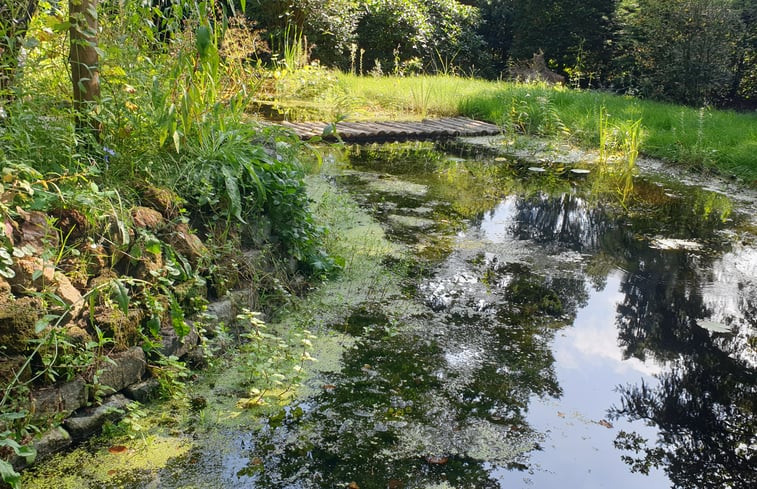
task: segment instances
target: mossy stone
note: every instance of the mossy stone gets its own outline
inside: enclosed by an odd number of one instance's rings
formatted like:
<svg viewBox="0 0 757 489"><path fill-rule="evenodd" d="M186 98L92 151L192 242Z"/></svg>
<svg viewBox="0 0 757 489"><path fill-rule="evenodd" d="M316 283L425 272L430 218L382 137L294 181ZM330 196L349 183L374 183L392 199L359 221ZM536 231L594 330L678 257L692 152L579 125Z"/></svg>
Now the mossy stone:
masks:
<svg viewBox="0 0 757 489"><path fill-rule="evenodd" d="M35 331L35 323L41 318L42 306L40 299L29 297L15 299L10 296L0 297L0 344L5 347L4 354L18 354L26 352L29 347L29 341L40 337Z"/></svg>

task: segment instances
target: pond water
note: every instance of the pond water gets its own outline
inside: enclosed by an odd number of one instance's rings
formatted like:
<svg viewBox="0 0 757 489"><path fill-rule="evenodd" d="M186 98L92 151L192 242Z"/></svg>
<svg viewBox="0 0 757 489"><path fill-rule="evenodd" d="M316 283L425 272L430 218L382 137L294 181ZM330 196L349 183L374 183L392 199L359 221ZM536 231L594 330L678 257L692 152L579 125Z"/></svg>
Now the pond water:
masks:
<svg viewBox="0 0 757 489"><path fill-rule="evenodd" d="M578 488L757 487L756 420L757 243L753 218L720 193L637 177L630 197L620 203L615 181L547 165L538 172L516 162L488 159L468 160L443 154L427 144L353 148L332 174L333 185L359 202L404 251L382 260L399 282L393 292L370 294L345 317L326 325L333 333L349 338L338 369L324 369L312 383L318 387L260 427L223 429L218 436L195 435L195 447L162 470L143 475L132 487L348 488Z"/></svg>
<svg viewBox="0 0 757 489"><path fill-rule="evenodd" d="M748 216L734 211L728 198L714 192L637 179L630 199L620 205L615 196L597 193L597 184L611 187L613 182L590 180L559 168L540 173L513 163L465 162L434 153L375 149L357 151L341 181L388 228L389 234L429 261L413 295L429 309L408 320L415 325L390 340L362 338L360 350L345 358L347 368L331 381L337 388L317 399L313 416L321 433L336 446L322 445L307 473L323 475L325 487L354 479L360 487L541 487L755 487L755 329L757 325L757 254ZM360 313L360 321L382 321L382 303Z"/></svg>

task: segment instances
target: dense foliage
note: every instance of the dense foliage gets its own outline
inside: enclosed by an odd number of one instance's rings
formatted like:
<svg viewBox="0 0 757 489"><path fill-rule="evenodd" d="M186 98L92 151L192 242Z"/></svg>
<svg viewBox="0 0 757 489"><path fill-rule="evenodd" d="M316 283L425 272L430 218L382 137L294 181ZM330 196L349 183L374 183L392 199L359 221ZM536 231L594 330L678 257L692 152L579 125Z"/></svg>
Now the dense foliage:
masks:
<svg viewBox="0 0 757 489"><path fill-rule="evenodd" d="M755 3L744 0L589 0L536 0L392 0L264 1L251 2L250 15L275 38L291 20L311 43L312 57L327 65L385 73L404 74L422 71L440 73L459 71L493 78L508 77L513 67L542 51L549 68L565 76L573 86L606 88L695 105L753 105L757 96L757 28Z"/></svg>
<svg viewBox="0 0 757 489"><path fill-rule="evenodd" d="M99 3L95 0L65 2L13 0L0 6L0 375L0 479L15 485L19 477L7 460L14 454L31 459L34 451L24 446L52 414L35 412L31 392L45 385L77 379L88 385L92 403L114 390L97 379L112 355L139 345L157 372L171 371L178 363L161 352L164 338L188 336L190 315L200 312L207 299L223 295L246 279L285 296L287 283L304 285L309 277L321 278L338 267L322 248L323 231L312 219L304 184L304 160L310 154L293 135L246 120L247 107L261 79L244 60L256 41L239 20L229 16L220 2L155 2L155 7L139 0ZM225 42L233 29L241 44Z"/></svg>

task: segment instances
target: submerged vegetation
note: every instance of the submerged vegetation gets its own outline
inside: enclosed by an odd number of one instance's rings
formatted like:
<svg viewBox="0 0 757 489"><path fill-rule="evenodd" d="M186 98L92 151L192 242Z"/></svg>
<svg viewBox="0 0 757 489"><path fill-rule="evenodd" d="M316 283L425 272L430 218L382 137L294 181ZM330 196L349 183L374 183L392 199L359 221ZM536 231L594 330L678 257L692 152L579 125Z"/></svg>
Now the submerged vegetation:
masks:
<svg viewBox="0 0 757 489"><path fill-rule="evenodd" d="M191 375L185 363L218 363L210 389L229 414L269 415L271 424L323 420L289 404L297 392L326 390L337 400L334 410L365 407L354 401L355 392L384 404L376 416L391 427L418 418L409 402L398 403L364 385L308 386L305 374L330 368L310 366L313 343L352 342L359 332L365 335L347 366L353 375L397 377L404 368L420 379L442 364L438 349L402 321L427 310L412 299L412 279L424 275L426 265L450 253L457 235L512 193L537 201L545 194L571 193L585 175L561 168L529 168L501 156L498 164L450 159L427 145L349 149L363 170L330 176L362 191L375 216L365 215L348 196L307 175L314 169L329 171L341 164L338 154L319 147L321 136L305 142L262 118L326 119L332 133L344 119L397 119L463 115L500 124L505 138L504 153L533 136L598 151L589 200L610 197L607 212L675 207L675 198L650 186L634 187L637 158L651 155L693 169L737 176L748 184L757 185L757 115L713 108L709 104L749 106L753 101L755 54L750 9L736 1L711 23L734 44L707 37L717 51L741 52L724 66L666 66L659 51L646 79L637 59L609 63L610 18L637 30L623 41L646 53L645 35L655 32L631 3L651 8L659 2L609 2L622 11L586 1L575 13L602 20L604 32L588 37L589 25L578 26L584 42L554 39L541 50L523 26L502 37L491 26L535 25L532 3L438 0L183 1L9 0L0 6L0 422L0 478L16 488L21 477L15 469L33 459L39 434L81 407L99 405L116 390L109 368L133 353L156 381L162 396L194 422L205 423L207 399L186 389ZM512 300L501 317L513 321L542 317L511 338L525 344L542 334L548 336L576 307L529 270L486 264L482 254L470 262L484 271L480 282L493 294L503 276L518 275L504 289ZM697 193L693 218L677 227L722 225L732 213L727 199ZM56 392L63 384L80 386L74 405L60 402L51 410L38 409L39 392ZM138 406L129 408L124 423L105 426L112 436L136 436L146 414ZM205 312L208 301L228 297L238 315L226 325ZM540 368L525 373L533 380L540 369L549 375L542 392L557 392L548 349L539 344ZM430 428L425 425L403 441L411 470L423 469L410 445L423 440ZM651 80L671 80L683 71L695 80L655 94ZM525 439L501 452L507 463L536 443ZM330 287L298 303L290 298L331 277ZM480 423L465 436L498 437L502 417L495 430ZM197 342L196 355L180 359L168 348ZM386 360L398 352L419 360L412 368ZM635 93L693 104L684 106L613 93ZM412 260L386 237L414 245ZM398 392L421 405L420 395L405 384ZM338 329L336 336L315 337L313 327ZM381 441L388 431L372 427L369 443ZM331 419L322 437L336 437L339 428ZM514 395L525 406L529 394L519 385ZM550 13L560 12L562 2L545 2ZM714 76L718 67L726 68L728 81ZM190 450L183 445L171 447L182 457ZM496 399L496 384L481 387ZM468 475L472 481L481 475L477 464ZM676 40L661 36L674 52ZM256 474L262 462L243 469ZM391 297L394 310L380 310ZM222 356L234 350L240 362ZM358 440L362 454L373 448ZM243 298L229 293L243 286ZM524 422L520 410L511 421Z"/></svg>

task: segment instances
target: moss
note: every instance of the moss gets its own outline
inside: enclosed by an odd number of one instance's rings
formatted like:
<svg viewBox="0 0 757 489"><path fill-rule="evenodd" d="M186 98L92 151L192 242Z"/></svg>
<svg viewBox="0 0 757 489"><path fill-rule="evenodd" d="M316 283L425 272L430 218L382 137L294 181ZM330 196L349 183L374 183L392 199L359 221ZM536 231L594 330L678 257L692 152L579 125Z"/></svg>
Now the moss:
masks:
<svg viewBox="0 0 757 489"><path fill-rule="evenodd" d="M134 483L135 477L139 477L140 472L156 471L164 467L173 459L187 453L191 448L191 443L182 438L157 435L152 435L132 440L123 440L117 445L100 446L90 453L92 447L82 446L67 454L59 455L42 465L36 466L23 474L22 487L29 489L78 489L108 487L138 487Z"/></svg>
<svg viewBox="0 0 757 489"><path fill-rule="evenodd" d="M141 309L129 309L128 314L124 314L122 310L113 307L109 305L104 305L95 307L94 323L101 329L105 336L113 338L116 349L125 349L138 343L141 339L140 323L145 318L145 312Z"/></svg>
<svg viewBox="0 0 757 489"><path fill-rule="evenodd" d="M15 299L9 296L0 297L0 345L4 346L5 353L10 354L23 353L28 350L29 341L40 337L35 331L35 322L41 318L42 304L39 299L30 297Z"/></svg>

